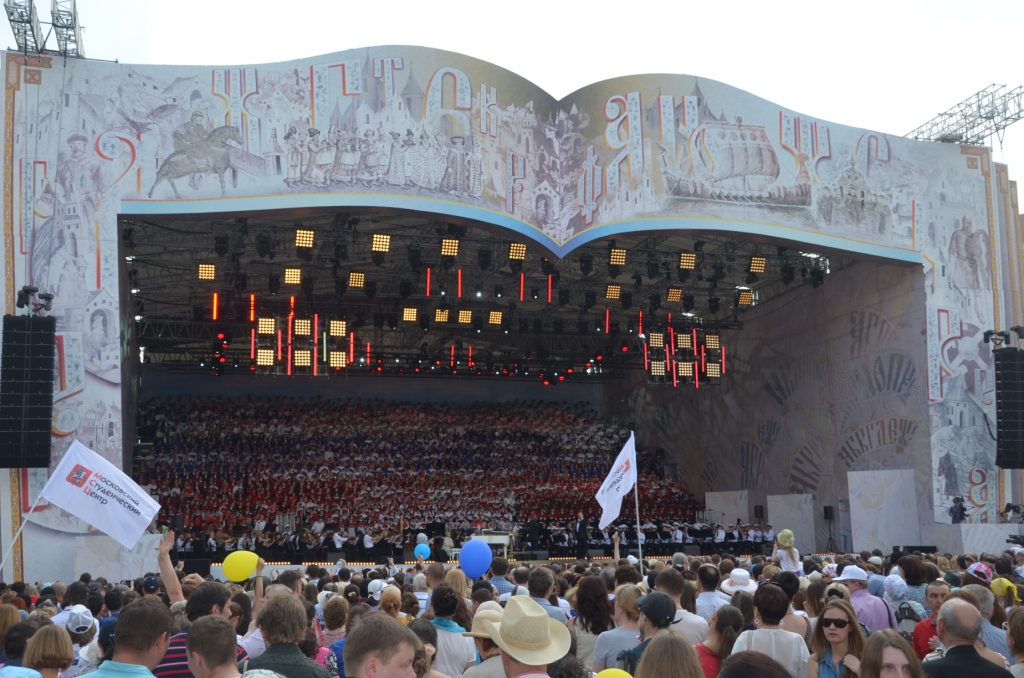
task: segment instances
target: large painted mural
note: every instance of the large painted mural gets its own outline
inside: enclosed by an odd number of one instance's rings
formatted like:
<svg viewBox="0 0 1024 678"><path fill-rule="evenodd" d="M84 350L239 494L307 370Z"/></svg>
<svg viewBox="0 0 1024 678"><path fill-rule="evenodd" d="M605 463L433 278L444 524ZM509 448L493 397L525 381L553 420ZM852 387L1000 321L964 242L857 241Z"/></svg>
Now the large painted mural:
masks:
<svg viewBox="0 0 1024 678"><path fill-rule="evenodd" d="M924 143L815 119L711 80L682 75L644 75L600 81L558 101L528 81L500 67L454 53L406 46L382 46L277 64L229 66L142 66L5 53L3 57L4 277L8 312L13 310L14 290L28 283L55 294L60 372L55 376L54 464L73 436L121 461L122 311L118 303L117 214L207 213L317 206L401 208L489 222L532 239L561 257L583 242L638 230L722 230L917 265L924 287L920 332L902 329L901 341L919 342L924 362L914 364L928 403L928 422L913 435L924 444L921 475L928 516L940 521L953 494L971 495L974 521L991 521L1001 487L1021 487L1019 478L997 473L984 418L992 419L991 355L981 334L1021 321L1015 187L984 149ZM43 509L29 519L57 532L86 530L76 518ZM891 332L881 319L866 334ZM13 497L23 495L18 480L12 480Z"/></svg>

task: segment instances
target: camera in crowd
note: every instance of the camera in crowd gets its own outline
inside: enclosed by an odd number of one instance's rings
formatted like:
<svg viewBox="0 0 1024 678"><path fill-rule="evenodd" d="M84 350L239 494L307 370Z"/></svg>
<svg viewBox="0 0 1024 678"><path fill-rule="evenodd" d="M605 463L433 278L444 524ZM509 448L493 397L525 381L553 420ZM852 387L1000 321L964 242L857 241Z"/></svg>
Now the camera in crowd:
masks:
<svg viewBox="0 0 1024 678"><path fill-rule="evenodd" d="M1009 535L1005 542L1010 543L1020 546L1024 547L1024 535Z"/></svg>
<svg viewBox="0 0 1024 678"><path fill-rule="evenodd" d="M962 496L955 496L953 499L953 503L956 505L963 504L965 500Z"/></svg>

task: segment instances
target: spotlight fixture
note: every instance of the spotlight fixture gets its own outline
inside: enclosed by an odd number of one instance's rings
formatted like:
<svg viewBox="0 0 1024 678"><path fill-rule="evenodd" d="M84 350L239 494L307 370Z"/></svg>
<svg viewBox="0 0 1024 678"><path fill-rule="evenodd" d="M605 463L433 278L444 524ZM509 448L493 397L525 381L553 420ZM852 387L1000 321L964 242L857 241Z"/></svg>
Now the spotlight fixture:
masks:
<svg viewBox="0 0 1024 678"><path fill-rule="evenodd" d="M678 288L669 288L667 294L667 301L670 302L675 303L680 301L682 297L682 290Z"/></svg>
<svg viewBox="0 0 1024 678"><path fill-rule="evenodd" d="M335 368L347 367L347 351L330 351L329 358L329 366Z"/></svg>
<svg viewBox="0 0 1024 678"><path fill-rule="evenodd" d="M766 257L754 256L750 258L749 268L748 266L749 273L762 274L766 271L767 261Z"/></svg>
<svg viewBox="0 0 1024 678"><path fill-rule="evenodd" d="M658 377L664 377L666 374L666 362L663 360L659 361L655 360L650 362L650 370L651 376Z"/></svg>
<svg viewBox="0 0 1024 678"><path fill-rule="evenodd" d="M652 294L649 298L651 312L657 311L661 306L661 296L658 294Z"/></svg>
<svg viewBox="0 0 1024 678"><path fill-rule="evenodd" d="M621 285L614 284L610 284L606 286L606 299L621 299Z"/></svg>
<svg viewBox="0 0 1024 678"><path fill-rule="evenodd" d="M478 253L478 263L481 270L485 271L489 269L491 265L492 257L491 251L486 248L481 248Z"/></svg>
<svg viewBox="0 0 1024 678"><path fill-rule="evenodd" d="M348 285L355 288L360 288L364 287L365 283L365 274L361 272L350 272L348 278Z"/></svg>
<svg viewBox="0 0 1024 678"><path fill-rule="evenodd" d="M721 262L717 262L712 265L712 274L709 278L709 280L714 281L719 281L724 279L726 275L725 269L725 265Z"/></svg>
<svg viewBox="0 0 1024 678"><path fill-rule="evenodd" d="M234 287L236 291L241 292L245 291L247 288L247 275L244 273L237 273L234 277Z"/></svg>
<svg viewBox="0 0 1024 678"><path fill-rule="evenodd" d="M794 266L790 264L786 264L781 267L781 280L785 286L792 284L795 278L795 270Z"/></svg>
<svg viewBox="0 0 1024 678"><path fill-rule="evenodd" d="M688 350L692 349L692 336L690 332L684 331L675 334L676 340L676 349Z"/></svg>
<svg viewBox="0 0 1024 678"><path fill-rule="evenodd" d="M280 288L280 276L276 274L269 274L268 277L268 290L271 295L276 295Z"/></svg>
<svg viewBox="0 0 1024 678"><path fill-rule="evenodd" d="M434 322L439 323L448 323L449 311L450 310L442 308L436 308L434 316Z"/></svg>
<svg viewBox="0 0 1024 678"><path fill-rule="evenodd" d="M348 286L348 279L341 277L335 279L335 291L337 295L342 296L346 293Z"/></svg>
<svg viewBox="0 0 1024 678"><path fill-rule="evenodd" d="M633 294L630 292L626 292L621 295L621 303L623 310L631 310L633 303Z"/></svg>
<svg viewBox="0 0 1024 678"><path fill-rule="evenodd" d="M407 299L411 296L412 290L412 285L410 281L404 280L399 282L399 294L402 299Z"/></svg>
<svg viewBox="0 0 1024 678"><path fill-rule="evenodd" d="M295 319L294 321L293 330L294 334L300 336L311 336L311 321L307 319Z"/></svg>
<svg viewBox="0 0 1024 678"><path fill-rule="evenodd" d="M340 320L331 320L329 323L329 336L334 337L343 337L347 336L347 322Z"/></svg>
<svg viewBox="0 0 1024 678"><path fill-rule="evenodd" d="M624 249L613 247L609 247L609 264L613 266L624 266L626 261L626 250Z"/></svg>
<svg viewBox="0 0 1024 678"><path fill-rule="evenodd" d="M679 266L680 269L689 270L695 269L696 265L697 256L695 252L684 252L680 253Z"/></svg>
<svg viewBox="0 0 1024 678"><path fill-rule="evenodd" d="M653 259L649 259L647 263L647 277L652 280L658 277L660 273L660 267L659 262Z"/></svg>
<svg viewBox="0 0 1024 678"><path fill-rule="evenodd" d="M315 279L307 278L302 280L300 284L300 288L304 295L308 297L313 297L315 292Z"/></svg>
<svg viewBox="0 0 1024 678"><path fill-rule="evenodd" d="M585 277L589 276L593 270L593 257L589 254L584 254L579 258L579 263L581 274Z"/></svg>
<svg viewBox="0 0 1024 678"><path fill-rule="evenodd" d="M391 236L388 234L378 233L374 233L372 237L371 252L386 253L390 252L391 240Z"/></svg>
<svg viewBox="0 0 1024 678"><path fill-rule="evenodd" d="M544 275L553 275L555 272L555 266L550 260L546 258L542 258L541 265L541 270Z"/></svg>
<svg viewBox="0 0 1024 678"><path fill-rule="evenodd" d="M719 312L720 308L720 299L716 297L708 297L708 309L710 313L715 313Z"/></svg>
<svg viewBox="0 0 1024 678"><path fill-rule="evenodd" d="M531 295L532 299L537 300L538 300L540 296L540 292L539 288L535 287L531 287Z"/></svg>
<svg viewBox="0 0 1024 678"><path fill-rule="evenodd" d="M458 324L471 324L473 320L472 311L465 309L463 309L458 311Z"/></svg>
<svg viewBox="0 0 1024 678"><path fill-rule="evenodd" d="M410 307L404 307L402 314L402 320L405 322L416 322L418 319L418 313L416 308Z"/></svg>
<svg viewBox="0 0 1024 678"><path fill-rule="evenodd" d="M618 265L608 265L608 274L611 279L616 279L620 275L622 271L622 267Z"/></svg>
<svg viewBox="0 0 1024 678"><path fill-rule="evenodd" d="M422 254L420 248L417 246L412 246L408 248L407 256L407 260L411 268L415 272L419 272L422 262Z"/></svg>
<svg viewBox="0 0 1024 678"><path fill-rule="evenodd" d="M274 366L274 349L258 349L256 361L257 366L265 367Z"/></svg>
<svg viewBox="0 0 1024 678"><path fill-rule="evenodd" d="M494 288L494 296L499 299L503 297L504 293L504 290L502 286L498 285L497 284Z"/></svg>
<svg viewBox="0 0 1024 678"><path fill-rule="evenodd" d="M664 348L665 333L661 332L650 332L648 336L648 344L650 348Z"/></svg>
<svg viewBox="0 0 1024 678"><path fill-rule="evenodd" d="M752 285L758 282L759 278L756 272L750 271L747 275L745 279L745 284Z"/></svg>
<svg viewBox="0 0 1024 678"><path fill-rule="evenodd" d="M707 362L705 372L707 377L712 378L721 378L721 365L718 363Z"/></svg>
<svg viewBox="0 0 1024 678"><path fill-rule="evenodd" d="M429 332L430 320L429 316L425 315L419 319L419 323L420 329L424 332Z"/></svg>
<svg viewBox="0 0 1024 678"><path fill-rule="evenodd" d="M257 332L261 335L273 335L276 331L276 321L274 318L262 317L257 320Z"/></svg>
<svg viewBox="0 0 1024 678"><path fill-rule="evenodd" d="M284 284L300 284L302 280L301 269L297 268L285 268L284 273Z"/></svg>
<svg viewBox="0 0 1024 678"><path fill-rule="evenodd" d="M215 280L216 266L213 264L198 264L198 278L201 280Z"/></svg>
<svg viewBox="0 0 1024 678"><path fill-rule="evenodd" d="M691 274L691 270L680 268L677 272L677 276L680 283L686 283L689 279Z"/></svg>
<svg viewBox="0 0 1024 678"><path fill-rule="evenodd" d="M334 259L337 259L339 261L343 261L348 260L348 247L347 243L341 241L337 241L334 246Z"/></svg>
<svg viewBox="0 0 1024 678"><path fill-rule="evenodd" d="M33 286L22 286L22 289L18 291L16 305L19 308L27 308L32 302L30 298L38 292L38 288Z"/></svg>
<svg viewBox="0 0 1024 678"><path fill-rule="evenodd" d="M490 311L488 320L488 324L493 325L501 325L503 318L503 312L499 311Z"/></svg>
<svg viewBox="0 0 1024 678"><path fill-rule="evenodd" d="M739 292L738 299L738 304L741 306L749 306L753 304L753 292L748 290L743 290Z"/></svg>
<svg viewBox="0 0 1024 678"><path fill-rule="evenodd" d="M366 281L364 288L364 294L368 299L372 299L376 295L377 289L377 285L376 281Z"/></svg>
<svg viewBox="0 0 1024 678"><path fill-rule="evenodd" d="M571 299L571 292L567 289L560 289L558 292L558 301L559 305L563 307L569 304Z"/></svg>
<svg viewBox="0 0 1024 678"><path fill-rule="evenodd" d="M705 345L708 350L719 350L721 346L720 337L718 334L705 334L704 341Z"/></svg>
<svg viewBox="0 0 1024 678"><path fill-rule="evenodd" d="M474 289L475 297L478 298L482 298L484 292L484 288L482 284L477 284Z"/></svg>
<svg viewBox="0 0 1024 678"><path fill-rule="evenodd" d="M374 265L378 267L382 266L385 260L385 254L382 252L371 252L371 260Z"/></svg>
<svg viewBox="0 0 1024 678"><path fill-rule="evenodd" d="M215 236L214 252L220 257L224 257L228 253L229 247L229 238L226 236Z"/></svg>
<svg viewBox="0 0 1024 678"><path fill-rule="evenodd" d="M584 299L583 307L586 311L596 305L596 293L592 291L586 291Z"/></svg>
<svg viewBox="0 0 1024 678"><path fill-rule="evenodd" d="M515 261L524 261L526 254L526 244L513 242L509 246L509 259Z"/></svg>
<svg viewBox="0 0 1024 678"><path fill-rule="evenodd" d="M693 251L696 253L702 253L704 247L706 243L703 241L695 241L693 247Z"/></svg>
<svg viewBox="0 0 1024 678"><path fill-rule="evenodd" d="M684 312L692 312L695 306L695 300L693 295L686 295L682 297L682 306Z"/></svg>
<svg viewBox="0 0 1024 678"><path fill-rule="evenodd" d="M263 258L272 257L272 253L273 245L271 239L267 236L261 235L257 237L256 249L257 255Z"/></svg>
<svg viewBox="0 0 1024 678"><path fill-rule="evenodd" d="M685 361L676 363L678 377L693 377L694 373L694 362Z"/></svg>
<svg viewBox="0 0 1024 678"><path fill-rule="evenodd" d="M443 238L441 245L441 257L457 257L459 250L459 240L454 238Z"/></svg>
<svg viewBox="0 0 1024 678"><path fill-rule="evenodd" d="M818 288L823 284L825 275L823 270L819 268L815 268L810 271L809 276L812 288Z"/></svg>

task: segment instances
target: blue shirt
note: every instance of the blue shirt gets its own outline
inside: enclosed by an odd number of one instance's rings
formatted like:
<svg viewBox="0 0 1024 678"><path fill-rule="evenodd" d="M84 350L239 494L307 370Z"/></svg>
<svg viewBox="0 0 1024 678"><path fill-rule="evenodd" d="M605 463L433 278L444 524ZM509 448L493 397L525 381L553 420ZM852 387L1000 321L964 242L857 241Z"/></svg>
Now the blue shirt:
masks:
<svg viewBox="0 0 1024 678"><path fill-rule="evenodd" d="M103 662L96 670L89 674L95 678L153 678L151 671L144 666L135 664L128 664L109 660Z"/></svg>
<svg viewBox="0 0 1024 678"><path fill-rule="evenodd" d="M1012 663L1011 654L1009 650L1006 638L1006 632L994 626L988 619L984 619L982 625L982 638L987 648L998 653Z"/></svg>
<svg viewBox="0 0 1024 678"><path fill-rule="evenodd" d="M347 638L342 638L331 645L331 650L335 655L339 672L339 676L345 676L344 662L343 657L343 651Z"/></svg>
<svg viewBox="0 0 1024 678"><path fill-rule="evenodd" d="M846 668L841 662L837 669L832 657L831 648L827 647L824 654L818 661L818 678L843 678Z"/></svg>

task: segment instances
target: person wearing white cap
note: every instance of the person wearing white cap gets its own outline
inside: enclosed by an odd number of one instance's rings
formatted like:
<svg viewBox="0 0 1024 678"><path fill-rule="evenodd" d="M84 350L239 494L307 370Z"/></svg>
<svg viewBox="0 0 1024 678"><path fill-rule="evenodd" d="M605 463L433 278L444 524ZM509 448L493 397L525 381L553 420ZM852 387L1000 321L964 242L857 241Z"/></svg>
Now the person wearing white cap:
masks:
<svg viewBox="0 0 1024 678"><path fill-rule="evenodd" d="M548 676L547 665L565 656L570 649L571 637L568 628L563 624L550 618L545 610L528 597L517 596L509 599L500 622L484 621L486 632L502 651L502 662L506 675L518 678L542 678Z"/></svg>
<svg viewBox="0 0 1024 678"><path fill-rule="evenodd" d="M844 583L850 591L851 595L850 601L857 615L858 620L864 624L870 633L887 628L896 629L898 625L892 608L882 599L870 594L868 590L868 576L865 570L855 565L846 565L838 577L834 577L832 581Z"/></svg>

